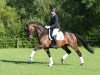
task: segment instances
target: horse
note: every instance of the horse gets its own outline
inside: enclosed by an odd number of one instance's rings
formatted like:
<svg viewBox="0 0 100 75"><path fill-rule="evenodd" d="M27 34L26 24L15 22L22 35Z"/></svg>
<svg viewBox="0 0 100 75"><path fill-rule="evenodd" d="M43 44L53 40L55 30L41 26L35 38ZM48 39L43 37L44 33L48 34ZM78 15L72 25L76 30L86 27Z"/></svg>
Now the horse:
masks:
<svg viewBox="0 0 100 75"><path fill-rule="evenodd" d="M49 49L52 42L49 38L48 31L49 33L49 30L45 28L45 27L38 23L30 23L28 24L27 25L27 29L28 33L27 31L28 38L32 39L33 35L33 33L36 33L38 37L39 42L39 46L34 49L31 53L29 57L29 61L32 62L33 61L33 57L36 52L37 51L43 49L44 49L47 54L49 58L50 62L48 65L51 66L55 63L54 62L50 52ZM71 55L71 50L67 47L69 46L75 50L75 51L78 55L80 59L80 64L83 65L84 64L84 60L82 56L82 54L78 48L77 42L80 41L84 48L88 51L93 54L94 52L94 51L89 45L85 39L79 35L75 33L67 32L63 32L64 36L64 39L62 40L57 40L57 48L61 48L67 53L63 55L61 59L61 63L63 64L65 60L68 56L70 53Z"/></svg>

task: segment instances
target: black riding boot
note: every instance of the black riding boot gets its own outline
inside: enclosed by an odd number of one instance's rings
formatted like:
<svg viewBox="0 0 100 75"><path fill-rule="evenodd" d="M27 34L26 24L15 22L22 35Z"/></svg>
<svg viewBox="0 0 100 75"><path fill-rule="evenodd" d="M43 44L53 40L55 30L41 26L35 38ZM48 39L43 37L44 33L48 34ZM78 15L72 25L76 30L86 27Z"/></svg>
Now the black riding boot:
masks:
<svg viewBox="0 0 100 75"><path fill-rule="evenodd" d="M52 44L53 49L54 48L58 48L57 47L56 43L57 44L56 36L55 34L53 37Z"/></svg>

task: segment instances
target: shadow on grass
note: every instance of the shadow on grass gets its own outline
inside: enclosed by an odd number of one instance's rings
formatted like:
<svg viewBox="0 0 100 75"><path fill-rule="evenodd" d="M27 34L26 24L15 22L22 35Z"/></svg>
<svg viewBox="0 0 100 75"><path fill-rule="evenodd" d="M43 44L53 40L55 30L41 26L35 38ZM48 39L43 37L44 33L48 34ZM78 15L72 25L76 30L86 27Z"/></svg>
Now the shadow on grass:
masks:
<svg viewBox="0 0 100 75"><path fill-rule="evenodd" d="M63 63L65 64L59 63L55 63L53 64L59 66L63 66L67 65L67 66L72 64Z"/></svg>
<svg viewBox="0 0 100 75"><path fill-rule="evenodd" d="M0 60L2 62L10 63L19 64L49 64L46 62L34 62L22 61L18 61L6 60Z"/></svg>
<svg viewBox="0 0 100 75"><path fill-rule="evenodd" d="M10 63L19 64L43 64L47 66L49 63L50 62L37 62L33 61L35 62L22 61L18 61L12 60L14 61L10 60L0 60L0 62ZM60 66L63 65L61 66L69 65L71 64L68 64L64 63L66 64L54 63L54 65Z"/></svg>

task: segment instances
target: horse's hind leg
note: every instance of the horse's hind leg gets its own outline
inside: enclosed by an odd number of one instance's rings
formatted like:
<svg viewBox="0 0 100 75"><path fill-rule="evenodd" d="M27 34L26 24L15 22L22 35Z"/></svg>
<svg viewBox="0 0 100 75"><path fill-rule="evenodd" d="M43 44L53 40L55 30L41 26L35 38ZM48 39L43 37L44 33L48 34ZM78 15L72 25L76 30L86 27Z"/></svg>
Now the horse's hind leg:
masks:
<svg viewBox="0 0 100 75"><path fill-rule="evenodd" d="M62 65L63 64L65 59L66 59L71 52L68 48L67 45L63 46L62 49L66 51L66 54L64 54L61 60Z"/></svg>
<svg viewBox="0 0 100 75"><path fill-rule="evenodd" d="M82 55L82 54L79 50L77 45L73 45L72 47L78 55L80 58L80 62L82 66L84 62Z"/></svg>
<svg viewBox="0 0 100 75"><path fill-rule="evenodd" d="M54 63L50 53L49 49L45 49L46 52L50 60L49 66L52 66L53 64Z"/></svg>

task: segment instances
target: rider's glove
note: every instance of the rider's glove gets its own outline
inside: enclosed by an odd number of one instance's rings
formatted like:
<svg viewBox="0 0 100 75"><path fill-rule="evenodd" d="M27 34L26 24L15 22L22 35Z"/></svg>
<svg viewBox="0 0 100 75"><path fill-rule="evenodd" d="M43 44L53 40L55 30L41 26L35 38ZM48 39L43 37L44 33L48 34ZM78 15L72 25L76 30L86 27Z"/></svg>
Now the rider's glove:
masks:
<svg viewBox="0 0 100 75"><path fill-rule="evenodd" d="M45 26L46 29L50 29L50 26Z"/></svg>

